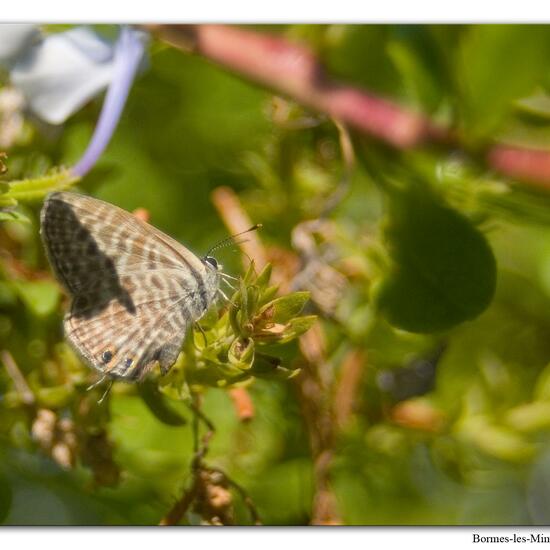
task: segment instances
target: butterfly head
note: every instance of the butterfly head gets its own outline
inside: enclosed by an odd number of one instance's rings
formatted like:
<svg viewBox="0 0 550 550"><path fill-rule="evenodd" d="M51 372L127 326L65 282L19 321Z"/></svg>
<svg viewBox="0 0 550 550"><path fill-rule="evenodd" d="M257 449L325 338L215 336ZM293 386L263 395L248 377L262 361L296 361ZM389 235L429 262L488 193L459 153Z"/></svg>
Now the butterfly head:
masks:
<svg viewBox="0 0 550 550"><path fill-rule="evenodd" d="M212 256L206 255L206 256L202 258L203 263L210 268L217 272L221 271L223 267L222 265L218 263L216 259Z"/></svg>

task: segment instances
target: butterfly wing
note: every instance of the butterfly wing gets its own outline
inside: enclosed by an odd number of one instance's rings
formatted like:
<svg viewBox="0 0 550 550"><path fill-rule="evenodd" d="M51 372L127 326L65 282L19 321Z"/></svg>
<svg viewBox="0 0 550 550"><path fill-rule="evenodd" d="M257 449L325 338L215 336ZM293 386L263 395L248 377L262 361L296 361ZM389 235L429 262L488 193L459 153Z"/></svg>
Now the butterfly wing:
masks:
<svg viewBox="0 0 550 550"><path fill-rule="evenodd" d="M182 345L187 328L191 322L186 309L182 304L187 295L174 296L166 295L134 304L132 313L115 300L110 301L105 308L93 315L89 315L90 308L82 309L73 302L72 310L65 316L64 327L66 336L73 346L86 361L99 371L112 377L133 380L140 379L159 361L162 371L166 373L176 360Z"/></svg>
<svg viewBox="0 0 550 550"><path fill-rule="evenodd" d="M213 301L216 290L202 262L178 242L114 205L76 193L53 193L46 199L41 215L41 231L45 247L54 272L73 297L70 312L65 316L64 326L67 337L80 355L97 370L119 378L139 379L158 361L165 372L175 362L189 324L200 317Z"/></svg>
<svg viewBox="0 0 550 550"><path fill-rule="evenodd" d="M74 293L97 281L98 275L121 275L137 272L170 269L182 270L182 264L196 280L204 280L205 267L197 257L179 243L152 226L138 219L122 209L103 201L75 193L60 192L50 194L45 201L41 214L41 233L50 262L57 276L70 292Z"/></svg>

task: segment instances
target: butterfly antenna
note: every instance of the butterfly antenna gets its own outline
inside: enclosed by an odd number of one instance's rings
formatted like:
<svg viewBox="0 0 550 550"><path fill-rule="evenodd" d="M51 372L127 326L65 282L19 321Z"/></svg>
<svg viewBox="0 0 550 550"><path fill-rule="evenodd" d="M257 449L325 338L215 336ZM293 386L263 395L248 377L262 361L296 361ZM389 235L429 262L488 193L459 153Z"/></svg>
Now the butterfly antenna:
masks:
<svg viewBox="0 0 550 550"><path fill-rule="evenodd" d="M250 232L260 229L263 225L259 223L254 225L246 230L238 233L226 238L219 242L209 249L205 256L209 256L213 251L226 246L236 243L235 238Z"/></svg>

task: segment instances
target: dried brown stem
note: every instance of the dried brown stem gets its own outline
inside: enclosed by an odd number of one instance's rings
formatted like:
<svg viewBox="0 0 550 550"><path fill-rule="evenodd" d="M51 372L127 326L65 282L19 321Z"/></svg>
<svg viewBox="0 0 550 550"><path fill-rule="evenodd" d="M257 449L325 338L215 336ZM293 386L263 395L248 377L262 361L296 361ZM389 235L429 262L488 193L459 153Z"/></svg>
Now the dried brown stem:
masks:
<svg viewBox="0 0 550 550"><path fill-rule="evenodd" d="M0 356L8 374L12 380L17 391L19 393L22 400L26 405L33 405L35 402L35 396L27 383L25 378L19 369L11 353L7 350L2 350Z"/></svg>
<svg viewBox="0 0 550 550"><path fill-rule="evenodd" d="M334 123L338 131L340 149L344 167L343 173L336 189L333 193L327 200L320 217L321 218L327 217L330 212L340 203L348 192L355 165L355 154L351 137L345 125L334 119Z"/></svg>
<svg viewBox="0 0 550 550"><path fill-rule="evenodd" d="M231 478L224 472L216 468L210 468L211 471L218 473L223 476L227 483L231 486L238 492L241 497L251 516L251 519L254 525L262 525L261 518L257 509L253 501L244 488L239 484Z"/></svg>
<svg viewBox="0 0 550 550"><path fill-rule="evenodd" d="M231 233L235 234L245 230L253 225L249 217L243 208L235 192L230 187L217 187L212 194L212 199L213 203L224 223ZM267 263L267 258L257 232L252 232L247 235L247 239L240 241L238 245L243 253L243 265L246 270L248 258L253 258L256 266L261 270Z"/></svg>
<svg viewBox="0 0 550 550"><path fill-rule="evenodd" d="M315 487L311 523L315 525L340 524L341 520L338 514L336 500L330 483L330 470L334 454L335 432L332 412L331 399L332 372L325 360L326 352L325 335L319 323L299 338L300 349L307 362L296 381L303 416L307 426L313 460Z"/></svg>
<svg viewBox="0 0 550 550"><path fill-rule="evenodd" d="M351 350L344 359L341 366L341 370L334 397L334 410L335 422L340 430L344 429L352 415L354 403L357 396L357 391L365 367L366 359L365 351L357 349L358 350Z"/></svg>
<svg viewBox="0 0 550 550"><path fill-rule="evenodd" d="M188 490L184 491L183 495L174 505L168 513L159 523L159 525L164 526L178 525L186 513L198 493L200 481L198 476L194 476L192 484Z"/></svg>
<svg viewBox="0 0 550 550"><path fill-rule="evenodd" d="M212 201L222 220L228 229L229 232L234 234L244 230L253 224L243 207L238 196L233 189L226 187L218 187L212 193ZM243 267L248 270L250 260L253 260L256 267L260 270L272 259L272 253L278 251L272 250L268 253L262 243L258 232L248 233L247 238L237 242L237 245L240 249L243 255L242 259ZM288 278L285 272L285 265L283 261L273 262L272 278L273 282L281 287L281 291L286 290L286 285ZM285 258L292 255L284 251Z"/></svg>
<svg viewBox="0 0 550 550"><path fill-rule="evenodd" d="M232 400L238 417L241 422L246 422L251 420L254 416L255 412L253 403L249 393L243 386L229 389L229 394Z"/></svg>
<svg viewBox="0 0 550 550"><path fill-rule="evenodd" d="M189 406L193 412L193 430L195 451L191 465L192 482L189 488L184 490L182 496L178 499L164 518L160 521L158 525L175 525L179 524L191 506L201 517L203 522L214 525L226 525L233 524L232 497L229 488L233 488L238 492L249 512L253 523L257 526L261 524L260 516L251 498L242 486L229 477L224 471L207 466L203 460L208 451L210 441L215 431L212 422L200 411L200 402L198 397L195 393ZM207 431L199 441L199 425L200 421L207 427Z"/></svg>
<svg viewBox="0 0 550 550"><path fill-rule="evenodd" d="M326 343L321 325L317 324L300 337L300 348L306 363L301 373L295 380L302 412L307 428L314 466L315 490L312 508L311 524L337 524L341 523L330 481L330 470L334 453L335 433L335 425L333 417L332 392L333 379L331 366L326 362ZM231 190L223 190L221 194L216 189L214 203L231 232L249 224L238 196ZM257 244L260 257L264 259L267 255L258 238ZM240 220L241 226L236 226L234 220ZM279 277L282 278L284 271L280 270ZM287 279L286 286L291 283Z"/></svg>
<svg viewBox="0 0 550 550"><path fill-rule="evenodd" d="M410 147L434 138L441 139L447 137L447 133L422 116L402 108L369 92L335 82L325 76L323 69L313 54L305 47L291 43L283 38L254 32L233 26L213 25L162 25L148 27L163 39L178 48L198 53L225 67L269 88L284 94L313 109L325 113L359 130L366 132L400 148Z"/></svg>
<svg viewBox="0 0 550 550"><path fill-rule="evenodd" d="M342 365L340 376L338 381L332 379L332 371L325 360L325 344L323 332L318 328L303 335L300 341L300 347L304 356L308 359L308 364L297 379L298 389L304 417L308 428L314 463L315 490L311 522L315 525L333 525L341 523L336 500L331 483L331 471L338 432L345 427L351 416L357 391L364 366L365 358L362 351L354 350L348 353Z"/></svg>
<svg viewBox="0 0 550 550"><path fill-rule="evenodd" d="M389 100L380 97L366 90L336 82L327 77L318 59L305 47L291 43L283 37L271 36L235 26L213 25L147 25L146 28L157 34L160 38L180 49L195 52L234 72L277 92L285 95L316 111L323 112L362 133L370 135L399 149L406 149L428 143L442 143L455 148L459 145L451 130L436 125L425 115L411 111ZM530 185L550 188L550 152L503 145L493 145L487 150L485 158L489 167L505 175Z"/></svg>
<svg viewBox="0 0 550 550"><path fill-rule="evenodd" d="M2 151L0 151L0 175L3 175L7 173L8 169L8 168L5 161L7 161L8 157L7 153Z"/></svg>
<svg viewBox="0 0 550 550"><path fill-rule="evenodd" d="M195 443L195 451L191 465L192 479L191 487L183 492L183 494L176 502L168 513L160 520L159 525L178 525L200 492L203 481L201 474L203 467L203 460L208 451L208 446L214 431L212 424L199 410L197 402L194 402L190 407L194 414L194 418L193 427ZM198 443L198 426L199 420L203 421L207 425L208 430L202 438L201 444Z"/></svg>

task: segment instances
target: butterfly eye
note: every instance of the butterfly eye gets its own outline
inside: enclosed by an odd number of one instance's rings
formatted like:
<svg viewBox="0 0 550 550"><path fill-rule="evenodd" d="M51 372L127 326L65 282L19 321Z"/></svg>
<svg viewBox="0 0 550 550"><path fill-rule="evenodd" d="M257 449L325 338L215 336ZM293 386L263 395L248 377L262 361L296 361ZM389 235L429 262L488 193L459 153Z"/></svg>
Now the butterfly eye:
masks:
<svg viewBox="0 0 550 550"><path fill-rule="evenodd" d="M102 359L103 363L107 364L108 363L112 360L113 355L111 351L107 350L105 351L104 351L102 355Z"/></svg>
<svg viewBox="0 0 550 550"><path fill-rule="evenodd" d="M214 257L210 256L206 256L204 259L204 262L211 266L213 269L217 270L218 268L218 263L216 259Z"/></svg>

